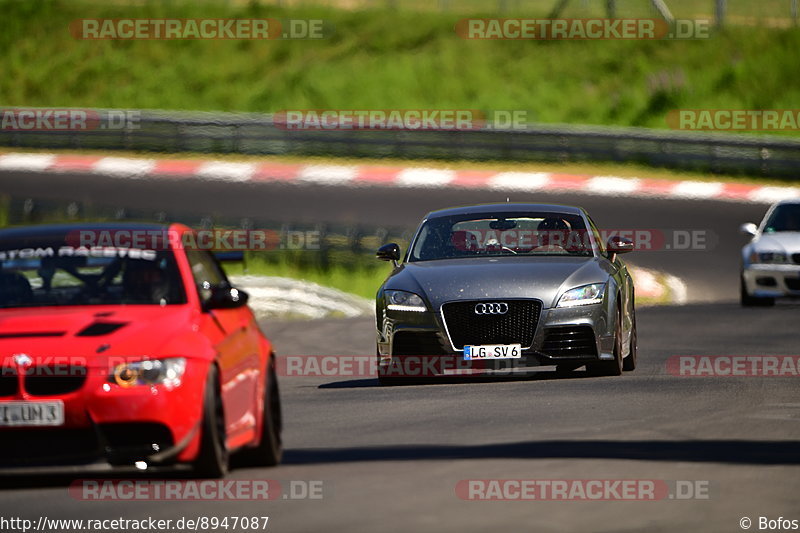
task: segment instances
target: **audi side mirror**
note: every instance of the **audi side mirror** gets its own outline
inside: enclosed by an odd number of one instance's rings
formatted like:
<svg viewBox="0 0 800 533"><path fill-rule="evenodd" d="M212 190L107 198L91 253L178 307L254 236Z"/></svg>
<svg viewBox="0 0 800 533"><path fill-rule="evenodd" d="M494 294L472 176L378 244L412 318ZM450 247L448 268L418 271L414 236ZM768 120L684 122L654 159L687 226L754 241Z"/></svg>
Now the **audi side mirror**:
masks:
<svg viewBox="0 0 800 533"><path fill-rule="evenodd" d="M755 223L749 222L741 225L739 229L742 234L750 236L754 236L757 234L758 228Z"/></svg>
<svg viewBox="0 0 800 533"><path fill-rule="evenodd" d="M630 252L634 250L634 243L632 240L619 236L614 235L610 237L607 242L607 248L610 253L615 254L621 254Z"/></svg>
<svg viewBox="0 0 800 533"><path fill-rule="evenodd" d="M376 253L376 257L380 260L387 261L392 261L396 264L400 259L400 247L395 243L389 243L382 246L378 249Z"/></svg>

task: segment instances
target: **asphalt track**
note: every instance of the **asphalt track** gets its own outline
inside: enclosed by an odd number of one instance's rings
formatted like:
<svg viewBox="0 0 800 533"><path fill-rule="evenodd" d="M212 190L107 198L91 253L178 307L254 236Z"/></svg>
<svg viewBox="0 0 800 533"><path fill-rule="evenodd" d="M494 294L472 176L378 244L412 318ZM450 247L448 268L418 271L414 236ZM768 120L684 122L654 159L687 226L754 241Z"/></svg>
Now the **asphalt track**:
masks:
<svg viewBox="0 0 800 533"><path fill-rule="evenodd" d="M640 265L658 267L685 278L695 299L710 302L679 307L645 308L639 311L640 367L622 377L588 378L580 371L564 379L547 372L527 379L463 380L384 388L371 378L342 376L281 378L285 423L285 463L276 469L235 468L230 479L258 479L323 481L322 500L183 502L77 501L66 490L71 478L48 476L0 477L0 515L30 518L170 518L205 516L270 516L269 532L536 531L740 531L740 518L751 517L756 531L759 517L800 519L800 407L796 377L678 377L667 372L666 360L675 355L790 355L798 352L797 305L781 305L765 309L743 309L735 304L740 222L759 219L765 206L722 202L630 199L558 194L527 194L512 199L585 205L602 227L660 229L706 229L720 236L714 250L686 252L643 252L629 257ZM131 184L94 177L0 175L3 192L76 199L73 190L100 204L161 208L192 206L181 214L209 212L267 220L350 220L365 224L413 225L426 211L440 206L497 200L480 191L348 189L269 185L243 188L233 184ZM464 501L455 494L458 481L469 479L641 479L709 483L708 499L644 501ZM309 322L268 322L261 325L276 345L279 355L365 355L375 353L371 318Z"/></svg>
<svg viewBox="0 0 800 533"><path fill-rule="evenodd" d="M196 222L202 217L212 215L217 219L232 222L248 217L257 228L259 223L307 224L316 222L361 224L368 227L389 226L413 229L427 212L445 207L501 201L559 203L584 206L600 228L619 230L650 230L654 232L653 244L670 244L671 248L637 252L628 256L632 265L663 270L684 280L688 287L688 299L693 302L732 301L738 297L739 251L747 239L737 233L741 222L760 221L766 211L766 205L724 201L599 196L591 194L530 192L508 193L492 191L450 188L436 189L327 186L315 184L285 184L278 182L243 183L176 179L129 180L85 173L0 172L0 192L23 198L78 201L97 206L121 207L148 213L165 212L170 219ZM692 251L675 250L684 243L674 240L676 232L702 232L704 241Z"/></svg>
<svg viewBox="0 0 800 533"><path fill-rule="evenodd" d="M741 517L800 518L797 495L800 488L800 410L797 394L797 377L681 377L668 374L665 361L673 355L777 355L797 353L797 306L779 306L769 309L743 309L731 303L642 309L639 315L641 367L621 377L588 378L580 370L566 379L544 372L533 378L477 381L473 378L418 385L379 387L375 379L343 376L282 378L286 449L284 465L274 469L235 468L230 479L279 479L285 491L291 481L322 481L322 500L180 502L78 501L67 494L68 477L0 477L0 511L3 516L66 518L179 518L183 516L270 516L270 532L543 531L738 531ZM636 479L699 482L708 486L708 499L641 501L465 501L456 496L455 485L465 479ZM263 323L282 355L339 354L365 355L373 351L371 324L369 318L313 322Z"/></svg>

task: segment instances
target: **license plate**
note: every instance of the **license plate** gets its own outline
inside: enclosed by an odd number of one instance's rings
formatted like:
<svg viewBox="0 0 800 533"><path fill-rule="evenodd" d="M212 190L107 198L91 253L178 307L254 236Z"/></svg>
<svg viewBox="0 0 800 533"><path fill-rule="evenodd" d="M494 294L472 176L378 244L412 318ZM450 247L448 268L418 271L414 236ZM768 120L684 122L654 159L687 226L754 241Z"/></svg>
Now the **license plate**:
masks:
<svg viewBox="0 0 800 533"><path fill-rule="evenodd" d="M508 345L468 345L464 347L464 360L484 360L507 359L514 359L522 357L520 344L512 344Z"/></svg>
<svg viewBox="0 0 800 533"><path fill-rule="evenodd" d="M59 426L64 424L64 406L62 401L48 401L46 402L0 402L0 426Z"/></svg>

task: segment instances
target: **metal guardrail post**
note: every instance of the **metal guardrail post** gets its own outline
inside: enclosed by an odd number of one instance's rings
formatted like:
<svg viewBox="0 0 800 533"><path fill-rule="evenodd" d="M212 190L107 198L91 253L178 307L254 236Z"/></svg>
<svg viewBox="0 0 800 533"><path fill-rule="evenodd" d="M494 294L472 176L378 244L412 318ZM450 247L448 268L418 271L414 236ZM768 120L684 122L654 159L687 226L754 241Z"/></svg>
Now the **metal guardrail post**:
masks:
<svg viewBox="0 0 800 533"><path fill-rule="evenodd" d="M715 0L715 18L716 26L721 28L724 24L725 17L727 4L727 0Z"/></svg>

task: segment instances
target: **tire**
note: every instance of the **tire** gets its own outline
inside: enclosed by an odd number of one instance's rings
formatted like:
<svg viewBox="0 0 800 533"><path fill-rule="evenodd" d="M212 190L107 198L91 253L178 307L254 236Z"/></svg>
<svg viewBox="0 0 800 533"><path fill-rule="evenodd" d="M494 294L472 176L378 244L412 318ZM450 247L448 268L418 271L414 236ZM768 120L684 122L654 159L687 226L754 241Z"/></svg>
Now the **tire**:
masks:
<svg viewBox="0 0 800 533"><path fill-rule="evenodd" d="M634 309L629 349L629 355L622 360L622 367L623 371L634 371L637 365L638 349L638 340L636 324L635 310Z"/></svg>
<svg viewBox="0 0 800 533"><path fill-rule="evenodd" d="M740 302L743 307L764 307L773 306L775 303L775 299L767 297L759 297L751 296L747 291L745 282L743 276L740 279Z"/></svg>
<svg viewBox="0 0 800 533"><path fill-rule="evenodd" d="M395 386L401 384L400 378L392 377L386 377L378 376L378 381L381 386Z"/></svg>
<svg viewBox="0 0 800 533"><path fill-rule="evenodd" d="M588 373L593 376L618 376L622 374L623 366L621 353L622 333L622 323L621 310L617 304L617 309L615 325L614 342L614 360L610 361L603 361L592 363L586 365Z"/></svg>
<svg viewBox="0 0 800 533"><path fill-rule="evenodd" d="M377 367L376 365L377 373L377 378L379 385L384 386L390 386L396 384L395 379L397 378L392 378L381 375L381 364L380 366L381 358L379 349L376 345L376 359Z"/></svg>
<svg viewBox="0 0 800 533"><path fill-rule="evenodd" d="M201 430L201 442L200 451L194 465L194 471L196 475L206 478L221 478L227 474L229 467L229 453L227 449L224 413L220 392L221 388L217 367L211 363L206 382Z"/></svg>
<svg viewBox="0 0 800 533"><path fill-rule="evenodd" d="M282 416L278 382L274 364L274 356L272 356L266 375L266 380L264 396L264 403L262 417L262 434L259 444L255 447L242 450L240 454L241 459L249 466L275 466L281 463L283 450L282 445Z"/></svg>

